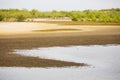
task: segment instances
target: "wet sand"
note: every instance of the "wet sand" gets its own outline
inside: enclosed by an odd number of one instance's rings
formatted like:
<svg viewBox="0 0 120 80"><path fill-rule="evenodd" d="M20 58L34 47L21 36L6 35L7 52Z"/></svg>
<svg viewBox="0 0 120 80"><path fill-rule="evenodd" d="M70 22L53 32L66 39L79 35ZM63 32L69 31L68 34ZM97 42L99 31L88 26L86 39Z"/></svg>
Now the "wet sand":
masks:
<svg viewBox="0 0 120 80"><path fill-rule="evenodd" d="M15 66L40 67L53 67L74 66L84 66L84 64L78 63L69 62L59 61L54 60L42 59L35 57L29 57L21 56L13 54L9 54L15 49L27 49L43 47L54 46L59 46L78 45L97 45L116 44L120 44L120 26L118 25L113 26L107 25L101 25L97 26L93 25L61 25L57 24L37 23L25 23L23 22L19 23L15 22L13 23L7 22L8 23L4 22L5 23L0 23L0 66ZM60 29L70 29L78 29L80 30L68 31L58 31ZM52 29L57 29L57 31L52 31L47 32L47 30L51 30ZM34 30L46 30L45 32L39 31L35 32Z"/></svg>

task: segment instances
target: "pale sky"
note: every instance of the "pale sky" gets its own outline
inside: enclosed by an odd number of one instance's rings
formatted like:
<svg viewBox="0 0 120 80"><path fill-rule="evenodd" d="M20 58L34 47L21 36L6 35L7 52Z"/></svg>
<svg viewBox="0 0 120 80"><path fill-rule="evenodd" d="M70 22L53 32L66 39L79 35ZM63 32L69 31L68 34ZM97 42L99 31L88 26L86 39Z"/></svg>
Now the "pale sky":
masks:
<svg viewBox="0 0 120 80"><path fill-rule="evenodd" d="M0 0L0 9L5 9L14 8L23 9L23 8L31 10L32 9L38 9L40 11L46 11L59 10L57 11L61 10L65 10L69 11L74 10L83 10L90 9L94 10L98 9L96 10L101 9L116 8L120 8L120 0Z"/></svg>

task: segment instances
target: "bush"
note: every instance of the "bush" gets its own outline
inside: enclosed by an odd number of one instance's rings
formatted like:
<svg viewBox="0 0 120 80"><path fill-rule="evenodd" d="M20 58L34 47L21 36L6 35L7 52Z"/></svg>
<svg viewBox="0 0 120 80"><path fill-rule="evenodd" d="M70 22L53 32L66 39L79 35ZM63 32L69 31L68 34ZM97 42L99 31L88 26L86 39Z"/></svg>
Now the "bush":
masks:
<svg viewBox="0 0 120 80"><path fill-rule="evenodd" d="M0 15L0 21L3 21L5 17L2 15Z"/></svg>
<svg viewBox="0 0 120 80"><path fill-rule="evenodd" d="M26 18L24 15L18 15L17 17L17 21L20 22L24 22Z"/></svg>
<svg viewBox="0 0 120 80"><path fill-rule="evenodd" d="M70 18L73 20L71 21L78 21L78 19L79 18L75 17Z"/></svg>
<svg viewBox="0 0 120 80"><path fill-rule="evenodd" d="M114 9L110 9L98 10L93 10L77 11L69 11L71 12L64 11L60 11L44 12L39 12L38 10L34 10L34 9L31 11L29 11L25 9L21 10L15 9L0 9L0 21L17 21L22 22L26 20L27 18L31 19L38 18L50 18L65 19L63 18L67 17L71 18L72 21L77 21L92 22L103 22L108 23L113 22L120 23L120 9L118 8Z"/></svg>

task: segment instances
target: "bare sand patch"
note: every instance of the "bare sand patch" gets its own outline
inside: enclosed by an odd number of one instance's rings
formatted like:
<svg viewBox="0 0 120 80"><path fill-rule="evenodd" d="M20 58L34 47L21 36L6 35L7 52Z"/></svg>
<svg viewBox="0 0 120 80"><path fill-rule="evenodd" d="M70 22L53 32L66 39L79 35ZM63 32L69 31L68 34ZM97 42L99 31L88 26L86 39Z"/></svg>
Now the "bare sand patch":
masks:
<svg viewBox="0 0 120 80"><path fill-rule="evenodd" d="M81 33L84 34L88 34L86 33L90 34L90 33L94 34L98 34L98 32L102 34L104 33L111 34L111 33L113 34L120 33L120 26L118 26L120 25L116 26L104 25L106 26L100 25L102 26L98 25L100 26L92 25L61 25L55 24L51 23L53 24L43 23L27 22L1 22L0 25L0 35L11 35L30 34L30 35L32 34L36 34L40 32L42 33L43 32L44 34L48 34L49 36L50 32L49 34L47 33L51 31L48 30L52 30L51 32L56 34L58 35L60 35L56 33L62 33L64 35L65 32L66 35L66 31L69 32L70 32L70 34L73 32L77 34ZM56 30L58 31L55 31ZM64 32L63 31L64 29ZM79 33L76 33L77 32Z"/></svg>

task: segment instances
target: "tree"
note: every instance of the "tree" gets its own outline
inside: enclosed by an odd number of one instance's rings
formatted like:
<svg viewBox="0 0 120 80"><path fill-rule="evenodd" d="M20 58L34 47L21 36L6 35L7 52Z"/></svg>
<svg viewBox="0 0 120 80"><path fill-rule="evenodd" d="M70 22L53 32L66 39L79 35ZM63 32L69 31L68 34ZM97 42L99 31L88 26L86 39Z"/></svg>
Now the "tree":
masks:
<svg viewBox="0 0 120 80"><path fill-rule="evenodd" d="M36 18L40 17L44 18L48 17L46 18L62 18L60 19L67 17L71 18L72 21L80 21L89 22L87 21L92 22L105 22L105 23L109 22L107 23L111 22L120 23L120 9L118 8L115 9L115 8L111 9L97 10L93 10L77 11L55 11L55 10L48 12L39 12L39 11L34 9L31 11L24 9L21 10L17 9L0 9L0 21L25 21L26 18Z"/></svg>
<svg viewBox="0 0 120 80"><path fill-rule="evenodd" d="M71 12L70 13L70 17L72 21L79 21L80 13L79 11L73 11Z"/></svg>
<svg viewBox="0 0 120 80"><path fill-rule="evenodd" d="M39 15L39 11L34 9L31 11L32 18L37 18Z"/></svg>

